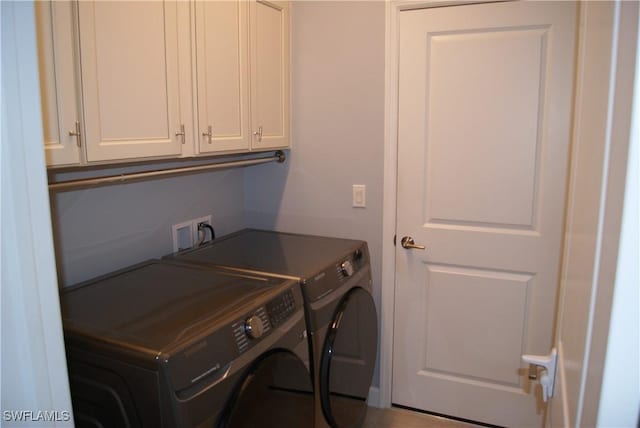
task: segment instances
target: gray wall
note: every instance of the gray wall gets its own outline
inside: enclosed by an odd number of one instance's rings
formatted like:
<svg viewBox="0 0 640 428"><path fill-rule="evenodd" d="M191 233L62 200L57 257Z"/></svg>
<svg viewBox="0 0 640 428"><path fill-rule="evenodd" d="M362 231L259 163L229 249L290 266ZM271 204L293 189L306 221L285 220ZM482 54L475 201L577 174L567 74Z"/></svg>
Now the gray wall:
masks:
<svg viewBox="0 0 640 428"><path fill-rule="evenodd" d="M171 225L212 213L216 233L220 235L234 231L243 227L243 169L238 169L99 188L60 193L52 196L51 201L59 279L61 285L66 286L151 258L169 254L172 250Z"/></svg>
<svg viewBox="0 0 640 428"><path fill-rule="evenodd" d="M382 216L384 90L384 2L342 2L306 1L292 3L292 150L285 165L269 164L257 167L60 193L52 196L52 213L60 278L67 285L152 257L157 257L171 252L171 224L213 213L216 232L220 235L248 226L364 239L369 242L374 263L373 270L377 299L379 295ZM351 207L351 184L365 184L367 188L367 208Z"/></svg>
<svg viewBox="0 0 640 428"><path fill-rule="evenodd" d="M375 300L379 309L381 282L383 167L384 103L384 68L385 2L305 2L292 3L292 152L285 168L272 168L268 165L245 170L245 204L246 224L254 227L362 239L368 241L372 258ZM365 184L367 188L367 208L352 208L351 184ZM373 384L378 384L377 374Z"/></svg>
<svg viewBox="0 0 640 428"><path fill-rule="evenodd" d="M379 309L381 284L383 162L384 84L384 2L305 2L292 3L292 150L285 165L268 164L256 167L62 193L52 196L52 214L60 282L66 286L150 258L170 253L172 249L171 224L211 214L218 236L249 226L286 231L346 237L366 240L371 250L375 300ZM351 184L365 184L367 188L367 208L351 207ZM378 384L377 374L373 384Z"/></svg>

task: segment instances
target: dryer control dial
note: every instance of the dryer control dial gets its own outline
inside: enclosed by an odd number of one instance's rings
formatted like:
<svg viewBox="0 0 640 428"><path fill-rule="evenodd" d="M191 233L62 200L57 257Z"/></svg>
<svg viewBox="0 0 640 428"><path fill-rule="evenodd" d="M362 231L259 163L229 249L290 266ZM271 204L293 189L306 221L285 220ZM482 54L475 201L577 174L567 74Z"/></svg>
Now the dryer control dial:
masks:
<svg viewBox="0 0 640 428"><path fill-rule="evenodd" d="M352 263L350 260L346 260L341 264L340 269L342 274L346 277L352 276L354 272L354 268Z"/></svg>
<svg viewBox="0 0 640 428"><path fill-rule="evenodd" d="M263 335L265 330L263 322L261 318L257 315L253 315L246 319L244 326L245 331L248 336L254 339L258 339Z"/></svg>

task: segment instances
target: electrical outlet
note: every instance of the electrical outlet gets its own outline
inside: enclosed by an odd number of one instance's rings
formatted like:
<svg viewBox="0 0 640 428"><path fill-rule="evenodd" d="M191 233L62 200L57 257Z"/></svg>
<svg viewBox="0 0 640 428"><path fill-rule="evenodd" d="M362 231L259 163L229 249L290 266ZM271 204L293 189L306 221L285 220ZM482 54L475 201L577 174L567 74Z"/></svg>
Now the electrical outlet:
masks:
<svg viewBox="0 0 640 428"><path fill-rule="evenodd" d="M173 250L175 252L191 248L198 243L202 236L202 233L206 233L207 229L202 232L198 231L198 224L204 223L212 225L212 215L208 215L199 218L193 219L173 225L172 228ZM210 239L208 233L205 237Z"/></svg>
<svg viewBox="0 0 640 428"><path fill-rule="evenodd" d="M175 252L193 247L193 239L194 235L191 221L187 221L172 226L172 230L173 250Z"/></svg>
<svg viewBox="0 0 640 428"><path fill-rule="evenodd" d="M212 225L212 215L206 216L191 220L192 232L195 240L194 245L201 240L203 232L205 240L210 239L210 235L206 229L201 232L198 229L198 224L203 223L207 224Z"/></svg>

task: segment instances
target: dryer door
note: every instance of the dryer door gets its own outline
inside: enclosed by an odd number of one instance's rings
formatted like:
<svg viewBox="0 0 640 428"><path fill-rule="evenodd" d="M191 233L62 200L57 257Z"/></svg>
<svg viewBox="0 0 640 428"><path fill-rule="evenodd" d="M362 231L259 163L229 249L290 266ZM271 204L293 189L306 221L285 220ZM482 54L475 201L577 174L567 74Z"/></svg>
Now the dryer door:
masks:
<svg viewBox="0 0 640 428"><path fill-rule="evenodd" d="M322 408L326 419L333 428L345 428L360 426L366 414L366 404L375 364L377 348L377 316L374 302L370 293L362 288L354 286L343 298L337 308L332 322L327 333L322 353L319 379Z"/></svg>
<svg viewBox="0 0 640 428"><path fill-rule="evenodd" d="M238 428L259 427L264 428L299 427L313 427L313 393L309 371L301 359L290 351L282 349L275 349L264 354L254 361L238 382L221 416L217 426L221 428Z"/></svg>

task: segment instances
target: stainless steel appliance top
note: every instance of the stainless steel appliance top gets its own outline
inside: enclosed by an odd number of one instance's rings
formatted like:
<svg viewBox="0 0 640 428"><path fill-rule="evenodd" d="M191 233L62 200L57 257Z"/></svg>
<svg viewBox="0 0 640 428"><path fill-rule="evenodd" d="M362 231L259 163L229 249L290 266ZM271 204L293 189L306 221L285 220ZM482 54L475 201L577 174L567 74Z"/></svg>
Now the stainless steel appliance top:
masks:
<svg viewBox="0 0 640 428"><path fill-rule="evenodd" d="M66 334L86 337L151 355L174 350L196 337L214 329L223 327L246 312L265 304L280 290L287 286L287 281L220 272L153 260L64 290L61 299L62 316ZM288 281L289 287L294 281Z"/></svg>
<svg viewBox="0 0 640 428"><path fill-rule="evenodd" d="M303 280L311 278L338 262L349 257L368 258L365 241L277 232L251 229L245 229L216 240L212 243L199 248L182 252L171 256L177 260L189 262L239 268L255 271L275 273Z"/></svg>

